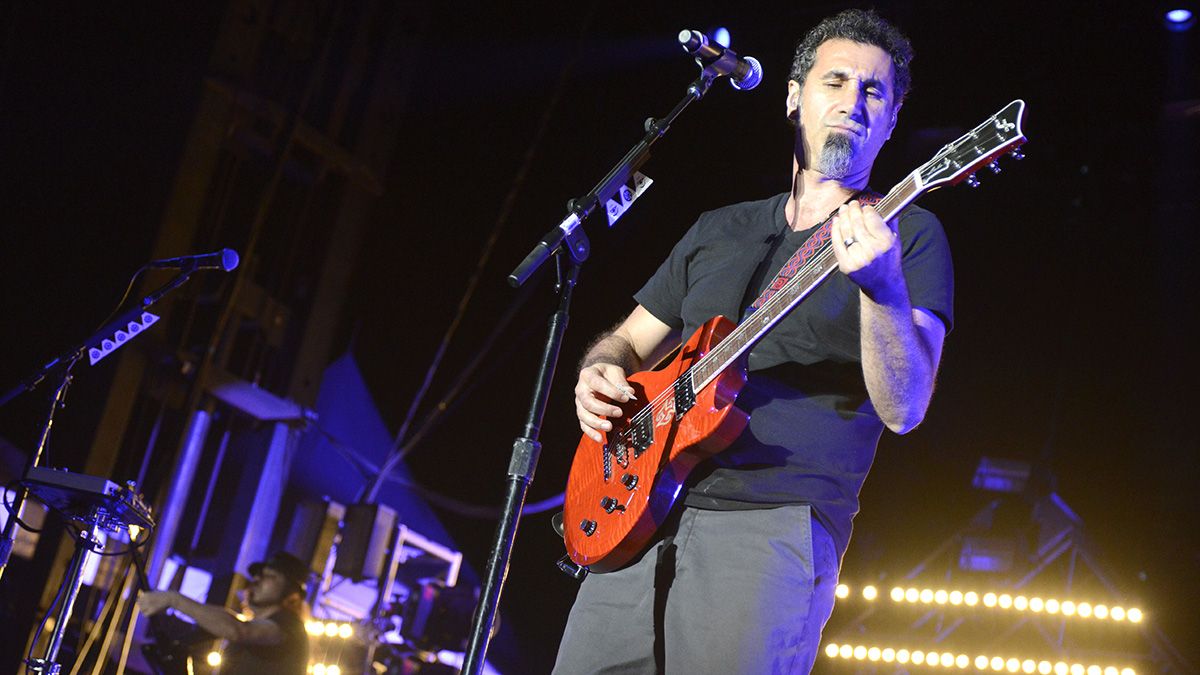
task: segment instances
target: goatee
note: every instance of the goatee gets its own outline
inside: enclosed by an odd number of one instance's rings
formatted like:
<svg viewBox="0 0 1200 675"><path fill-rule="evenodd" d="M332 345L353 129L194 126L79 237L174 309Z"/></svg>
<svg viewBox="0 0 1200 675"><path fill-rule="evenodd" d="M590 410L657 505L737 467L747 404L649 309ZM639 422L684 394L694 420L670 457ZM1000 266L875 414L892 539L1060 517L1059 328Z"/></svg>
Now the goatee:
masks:
<svg viewBox="0 0 1200 675"><path fill-rule="evenodd" d="M834 180L840 180L849 175L853 156L853 148L850 138L844 133L830 133L826 138L818 158L816 168L818 172Z"/></svg>

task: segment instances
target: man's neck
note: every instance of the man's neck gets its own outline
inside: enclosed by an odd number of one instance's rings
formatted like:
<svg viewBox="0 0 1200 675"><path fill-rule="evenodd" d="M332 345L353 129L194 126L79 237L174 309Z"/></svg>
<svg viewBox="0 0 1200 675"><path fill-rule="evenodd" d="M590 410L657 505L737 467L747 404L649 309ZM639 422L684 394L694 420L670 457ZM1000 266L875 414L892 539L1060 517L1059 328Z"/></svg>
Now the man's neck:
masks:
<svg viewBox="0 0 1200 675"><path fill-rule="evenodd" d="M797 231L809 228L823 221L837 207L866 186L869 175L850 176L842 180L831 179L815 171L796 167L793 174L793 187L785 208L785 214L792 230Z"/></svg>
<svg viewBox="0 0 1200 675"><path fill-rule="evenodd" d="M276 604L271 605L261 606L249 605L247 606L250 616L254 619L266 619L268 618L280 610L283 606Z"/></svg>

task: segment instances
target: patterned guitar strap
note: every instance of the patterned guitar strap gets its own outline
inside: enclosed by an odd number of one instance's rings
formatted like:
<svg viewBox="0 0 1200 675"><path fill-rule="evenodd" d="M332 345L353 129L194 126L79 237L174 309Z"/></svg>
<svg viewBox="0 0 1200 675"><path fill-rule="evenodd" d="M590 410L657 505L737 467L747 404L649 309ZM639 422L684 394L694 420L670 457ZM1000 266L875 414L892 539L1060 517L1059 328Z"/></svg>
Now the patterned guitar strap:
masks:
<svg viewBox="0 0 1200 675"><path fill-rule="evenodd" d="M759 296L747 309L747 315L761 307L782 288L804 266L807 261L829 241L833 217L837 212L836 208L815 232L809 236L783 266ZM861 206L876 205L885 196L866 188L846 201L856 200Z"/></svg>

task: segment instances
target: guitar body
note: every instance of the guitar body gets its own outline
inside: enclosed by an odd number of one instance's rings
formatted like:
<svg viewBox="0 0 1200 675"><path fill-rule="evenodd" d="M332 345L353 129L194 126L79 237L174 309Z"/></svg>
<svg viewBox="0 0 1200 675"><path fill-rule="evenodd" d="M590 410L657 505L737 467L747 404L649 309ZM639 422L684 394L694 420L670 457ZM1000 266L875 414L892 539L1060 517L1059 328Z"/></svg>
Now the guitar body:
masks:
<svg viewBox="0 0 1200 675"><path fill-rule="evenodd" d="M714 317L698 329L667 364L659 369L637 373L628 378L637 398L622 406L623 416L613 420L614 428L601 444L584 435L576 451L567 486L564 509L564 538L571 560L599 573L619 568L645 548L670 511L688 474L699 462L727 448L745 427L749 417L733 404L746 379L745 368L729 367L707 386L695 391L694 404L682 415L676 415L674 390L677 380L736 327L726 317ZM651 438L641 437L646 447L640 450L626 439L644 432L652 426Z"/></svg>

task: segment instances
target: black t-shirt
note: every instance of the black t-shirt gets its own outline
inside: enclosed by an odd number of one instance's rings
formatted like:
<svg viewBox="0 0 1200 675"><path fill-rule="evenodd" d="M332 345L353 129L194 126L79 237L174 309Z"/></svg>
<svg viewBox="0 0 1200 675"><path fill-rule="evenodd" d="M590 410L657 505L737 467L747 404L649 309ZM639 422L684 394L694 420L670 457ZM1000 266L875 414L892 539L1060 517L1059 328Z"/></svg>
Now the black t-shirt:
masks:
<svg viewBox="0 0 1200 675"><path fill-rule="evenodd" d="M255 645L231 643L224 651L220 675L303 675L307 674L308 658L308 642L305 627L299 616L285 609L280 609L265 619L277 624L284 634L284 638L280 643L272 645Z"/></svg>
<svg viewBox="0 0 1200 675"><path fill-rule="evenodd" d="M685 503L694 507L726 510L760 508L789 503L810 503L844 553L858 506L858 495L870 467L883 426L868 397L861 367L858 288L844 275L836 271L753 348L748 358L748 380L736 404L751 417L745 430L729 448L698 467L689 480ZM743 319L746 309L816 227L792 233L784 215L787 193L767 199L733 205L703 214L634 299L659 319L687 337L714 315ZM953 280L949 248L939 220L926 210L909 205L899 217L903 268L912 305L930 310L951 329Z"/></svg>

